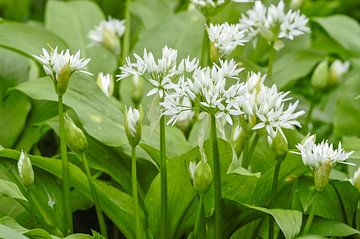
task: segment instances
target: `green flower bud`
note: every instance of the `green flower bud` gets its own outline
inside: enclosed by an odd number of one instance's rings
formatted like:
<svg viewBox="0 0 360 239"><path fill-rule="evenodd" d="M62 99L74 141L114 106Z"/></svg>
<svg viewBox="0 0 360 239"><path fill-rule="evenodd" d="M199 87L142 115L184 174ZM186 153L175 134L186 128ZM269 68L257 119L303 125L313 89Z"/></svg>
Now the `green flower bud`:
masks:
<svg viewBox="0 0 360 239"><path fill-rule="evenodd" d="M314 168L314 173L313 171L314 177L314 179L315 189L320 192L321 191L325 188L328 183L332 167L332 165L331 161L327 160L329 161L323 161L319 166Z"/></svg>
<svg viewBox="0 0 360 239"><path fill-rule="evenodd" d="M69 63L65 64L63 68L62 68L57 76L55 84L57 94L61 96L64 95L67 89L70 78L72 73L71 68Z"/></svg>
<svg viewBox="0 0 360 239"><path fill-rule="evenodd" d="M30 159L24 151L21 151L20 157L18 163L18 168L21 181L21 182L24 186L28 188L29 187L34 183L34 174L31 163Z"/></svg>
<svg viewBox="0 0 360 239"><path fill-rule="evenodd" d="M241 151L242 153L243 145L247 136L245 130L239 125L235 125L237 126L233 127L231 138L231 142L234 148L237 155L240 155Z"/></svg>
<svg viewBox="0 0 360 239"><path fill-rule="evenodd" d="M79 127L77 127L73 120L72 121L71 117L66 114L64 118L65 118L65 133L66 141L71 150L79 154L83 153L86 149L88 145L86 137L83 132Z"/></svg>
<svg viewBox="0 0 360 239"><path fill-rule="evenodd" d="M284 42L282 40L278 39L274 41L273 44L273 48L277 51L281 50L284 46Z"/></svg>
<svg viewBox="0 0 360 239"><path fill-rule="evenodd" d="M200 194L205 194L208 190L211 184L212 180L212 173L211 168L207 162L205 161L207 160L202 160L197 164L197 166L195 162L191 162L189 166L190 169L190 173L192 177L193 182L193 186L196 192Z"/></svg>
<svg viewBox="0 0 360 239"><path fill-rule="evenodd" d="M119 39L116 35L115 32L112 32L108 30L104 29L103 36L103 46L113 52L114 54L119 55L120 53L120 43Z"/></svg>
<svg viewBox="0 0 360 239"><path fill-rule="evenodd" d="M328 79L329 75L328 70L328 64L327 60L323 60L315 69L312 76L311 81L312 86L315 88L319 89L323 89L327 87L328 85Z"/></svg>
<svg viewBox="0 0 360 239"><path fill-rule="evenodd" d="M216 62L220 57L219 51L218 50L212 42L210 42L210 58L211 62Z"/></svg>
<svg viewBox="0 0 360 239"><path fill-rule="evenodd" d="M139 105L142 99L143 95L144 84L143 80L136 75L134 76L133 77L131 83L131 98L135 106Z"/></svg>
<svg viewBox="0 0 360 239"><path fill-rule="evenodd" d="M140 106L140 110L134 109L136 108L129 107L129 111L125 106L125 118L124 122L125 132L127 136L130 145L133 147L137 146L139 144L141 137L141 133L143 114L143 110L142 106Z"/></svg>
<svg viewBox="0 0 360 239"><path fill-rule="evenodd" d="M288 143L286 138L284 134L279 130L278 130L275 136L272 140L271 144L271 148L275 154L276 159L279 160L283 160L286 155L288 151Z"/></svg>

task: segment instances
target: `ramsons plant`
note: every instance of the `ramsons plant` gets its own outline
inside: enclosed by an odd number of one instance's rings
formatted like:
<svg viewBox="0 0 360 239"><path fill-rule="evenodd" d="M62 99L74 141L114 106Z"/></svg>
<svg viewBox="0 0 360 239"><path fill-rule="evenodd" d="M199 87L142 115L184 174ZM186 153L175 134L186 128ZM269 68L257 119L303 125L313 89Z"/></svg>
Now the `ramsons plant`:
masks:
<svg viewBox="0 0 360 239"><path fill-rule="evenodd" d="M331 4L320 1L222 1L218 0L166 1L125 0L117 1L48 1L44 7L30 0L28 7L15 5L9 2L1 13L6 20L0 23L0 113L0 204L0 238L10 239L19 238L196 238L354 238L359 234L360 166L358 153L360 149L360 109L356 100L360 90L358 75L360 68L359 21L356 1L341 2L342 10L338 0ZM9 6L15 7L30 23L11 22L19 17ZM33 23L39 19L45 19L40 23Z"/></svg>

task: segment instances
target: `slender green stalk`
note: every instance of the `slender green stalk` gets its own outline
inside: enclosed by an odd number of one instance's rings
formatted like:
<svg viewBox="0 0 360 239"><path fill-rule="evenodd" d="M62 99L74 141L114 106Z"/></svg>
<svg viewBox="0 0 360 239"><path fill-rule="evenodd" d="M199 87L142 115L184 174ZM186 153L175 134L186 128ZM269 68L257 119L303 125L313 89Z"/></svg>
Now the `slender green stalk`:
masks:
<svg viewBox="0 0 360 239"><path fill-rule="evenodd" d="M243 160L242 165L242 167L248 169L248 168L250 164L250 162L256 146L260 138L261 137L257 134L255 134L255 136L253 140L252 144L251 144L249 149Z"/></svg>
<svg viewBox="0 0 360 239"><path fill-rule="evenodd" d="M205 239L206 237L206 230L205 219L204 200L204 195L199 194L199 199L197 212L195 224L194 229L194 239Z"/></svg>
<svg viewBox="0 0 360 239"><path fill-rule="evenodd" d="M309 216L304 227L303 235L309 234L308 233L310 228L315 214L315 211L318 198L318 193L320 192L315 191L315 196L314 194L313 202L312 202L310 211Z"/></svg>
<svg viewBox="0 0 360 239"><path fill-rule="evenodd" d="M200 62L201 66L206 66L209 64L210 56L210 42L207 31L204 27L204 31L202 44L201 53ZM206 25L209 25L210 21L210 20L207 16L206 21Z"/></svg>
<svg viewBox="0 0 360 239"><path fill-rule="evenodd" d="M277 162L275 168L273 180L272 185L271 195L270 204L275 201L276 193L277 195L278 182L280 170L282 159L281 160L277 160ZM273 239L274 237L274 220L270 215L269 224L269 239Z"/></svg>
<svg viewBox="0 0 360 239"><path fill-rule="evenodd" d="M270 49L268 65L267 76L268 82L272 82L273 63L274 63L276 56L276 51L273 46L274 45L271 45L271 49Z"/></svg>
<svg viewBox="0 0 360 239"><path fill-rule="evenodd" d="M81 156L81 161L82 159L89 186L91 191L95 206L97 216L101 234L106 237L108 236L107 234L107 230L103 214L101 208L100 202L96 191L93 179L91 176L90 168L89 167L85 153L84 151Z"/></svg>
<svg viewBox="0 0 360 239"><path fill-rule="evenodd" d="M221 197L222 199L221 183L220 166L219 157L218 144L217 140L216 121L215 117L212 113L211 116L211 135L212 143L213 157L214 173L215 195L215 239L221 239L221 228L222 222L221 217L222 213L221 206Z"/></svg>
<svg viewBox="0 0 360 239"><path fill-rule="evenodd" d="M243 147L242 158L241 166L244 168L246 167L244 167L246 164L246 158L248 154L249 148L249 142L250 138L248 137L246 137L245 140Z"/></svg>
<svg viewBox="0 0 360 239"><path fill-rule="evenodd" d="M59 120L60 142L60 147L62 162L62 166L63 188L63 194L64 210L65 220L67 225L69 229L69 234L73 233L73 223L71 207L70 200L70 185L69 178L68 161L66 143L64 127L63 103L63 99L61 95L58 95L58 108Z"/></svg>
<svg viewBox="0 0 360 239"><path fill-rule="evenodd" d="M134 203L134 207L135 223L135 227L136 239L140 239L141 237L140 221L139 212L138 192L137 185L138 184L137 180L137 176L136 157L136 146L135 146L133 147L132 148L132 191Z"/></svg>
<svg viewBox="0 0 360 239"><path fill-rule="evenodd" d="M166 160L166 156L165 125L165 120L164 116L161 116L160 121L160 170L161 192L161 208L160 229L160 238L163 239L167 239L167 235L166 231L167 225L167 177Z"/></svg>
<svg viewBox="0 0 360 239"><path fill-rule="evenodd" d="M131 21L130 6L131 0L126 0L125 5L125 26L126 26L124 35L123 40L123 44L121 58L120 63L121 65L124 64L129 53L130 47L130 43L131 25Z"/></svg>

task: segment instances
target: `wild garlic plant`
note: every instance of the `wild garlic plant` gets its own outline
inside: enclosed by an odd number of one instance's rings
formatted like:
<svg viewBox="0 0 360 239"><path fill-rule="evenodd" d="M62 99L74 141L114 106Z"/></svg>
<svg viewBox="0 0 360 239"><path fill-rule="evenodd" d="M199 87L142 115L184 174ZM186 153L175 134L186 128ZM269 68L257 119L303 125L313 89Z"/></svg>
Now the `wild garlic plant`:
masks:
<svg viewBox="0 0 360 239"><path fill-rule="evenodd" d="M69 49L58 52L58 47L56 47L49 52L43 48L42 51L43 55L38 56L34 54L34 58L41 63L45 72L51 79L54 85L55 90L58 96L59 131L60 135L60 147L62 162L63 191L64 209L65 219L69 229L69 233L73 233L73 223L70 199L70 186L69 177L68 160L66 144L64 123L63 102L63 96L66 91L72 74L76 72L93 75L86 70L86 67L90 60L89 58L80 58L80 51L77 51L75 55L70 54L70 50Z"/></svg>

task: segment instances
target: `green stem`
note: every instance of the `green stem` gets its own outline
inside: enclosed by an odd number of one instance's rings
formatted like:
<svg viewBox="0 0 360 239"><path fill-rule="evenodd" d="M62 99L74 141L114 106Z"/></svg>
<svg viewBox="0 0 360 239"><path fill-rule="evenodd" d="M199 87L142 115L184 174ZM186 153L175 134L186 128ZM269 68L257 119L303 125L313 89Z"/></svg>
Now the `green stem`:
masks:
<svg viewBox="0 0 360 239"><path fill-rule="evenodd" d="M161 116L160 121L160 170L161 192L161 208L160 229L160 238L162 239L166 239L167 237L166 229L168 224L167 219L167 177L166 160L166 156L165 125L165 120L164 116Z"/></svg>
<svg viewBox="0 0 360 239"><path fill-rule="evenodd" d="M130 4L131 0L126 0L125 5L125 26L126 26L124 35L123 40L123 45L121 58L120 62L120 66L124 64L129 53L130 47L130 43L131 25L131 19L130 8Z"/></svg>
<svg viewBox="0 0 360 239"><path fill-rule="evenodd" d="M252 158L252 156L255 150L255 148L260 138L261 137L257 134L255 134L255 136L251 145L250 144L250 148L249 150L245 156L244 160L243 158L242 166L243 168L248 169L248 168L250 164L250 162Z"/></svg>
<svg viewBox="0 0 360 239"><path fill-rule="evenodd" d="M314 194L313 202L312 202L310 211L309 216L304 227L303 235L309 234L308 233L310 228L313 221L313 220L315 213L316 206L318 197L318 193L319 192L315 191L315 196Z"/></svg>
<svg viewBox="0 0 360 239"><path fill-rule="evenodd" d="M275 200L275 199L277 192L279 176L282 160L278 159L275 168L274 175L272 185L271 196L270 200L270 204L272 204ZM269 239L273 239L274 237L274 220L270 215L269 224Z"/></svg>
<svg viewBox="0 0 360 239"><path fill-rule="evenodd" d="M217 138L216 125L216 121L215 117L212 113L211 116L211 135L212 143L213 157L214 173L215 195L215 239L221 239L222 232L221 229L222 220L221 219L222 212L221 207L221 197L222 199L221 183L220 168L219 155Z"/></svg>
<svg viewBox="0 0 360 239"><path fill-rule="evenodd" d="M202 239L206 238L206 230L205 219L204 200L204 195L199 194L199 198L198 207L195 224L194 229L194 239Z"/></svg>
<svg viewBox="0 0 360 239"><path fill-rule="evenodd" d="M136 157L136 146L133 146L132 149L132 192L134 203L134 208L135 224L135 228L136 238L139 239L141 238L140 219L139 216L139 210L138 193L137 184L138 184L137 180L137 176Z"/></svg>
<svg viewBox="0 0 360 239"><path fill-rule="evenodd" d="M210 56L210 42L207 31L204 27L204 31L202 45L200 61L201 66L205 67L206 66L209 64ZM210 20L207 16L206 21L206 25L208 26L210 22Z"/></svg>
<svg viewBox="0 0 360 239"><path fill-rule="evenodd" d="M276 56L276 51L273 46L273 44L271 44L271 49L270 49L268 65L267 76L268 82L273 82L272 77L273 68L273 64L275 60Z"/></svg>
<svg viewBox="0 0 360 239"><path fill-rule="evenodd" d="M66 143L64 127L63 105L63 99L61 95L58 95L58 108L59 120L60 142L60 147L62 162L62 168L63 188L63 192L64 212L65 220L70 234L73 233L73 223L71 207L70 200L70 187L69 178L68 161Z"/></svg>
<svg viewBox="0 0 360 239"><path fill-rule="evenodd" d="M85 171L89 185L91 191L95 206L97 216L101 234L106 237L108 236L107 234L107 230L103 214L101 208L100 202L96 191L93 179L92 179L90 170L85 153L84 151L82 155L81 154L81 159L82 159Z"/></svg>

